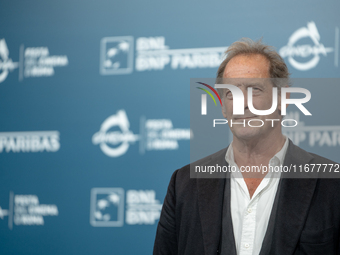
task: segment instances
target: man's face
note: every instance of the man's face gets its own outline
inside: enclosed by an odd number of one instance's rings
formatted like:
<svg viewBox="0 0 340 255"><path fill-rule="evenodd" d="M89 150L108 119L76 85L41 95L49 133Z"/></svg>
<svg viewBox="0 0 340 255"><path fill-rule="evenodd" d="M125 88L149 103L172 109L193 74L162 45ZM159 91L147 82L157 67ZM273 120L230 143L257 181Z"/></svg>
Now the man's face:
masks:
<svg viewBox="0 0 340 255"><path fill-rule="evenodd" d="M280 123L279 121L274 121L274 128L271 121L265 121L265 119L281 119L278 109L280 109L280 98L278 98L278 108L273 114L266 116L258 116L250 112L248 105L247 87L252 87L253 93L253 105L256 110L267 110L271 108L272 104L273 87L270 81L269 68L269 61L264 56L256 54L258 55L240 55L233 58L229 61L224 71L223 78L227 78L231 80L231 84L235 85L243 91L245 101L244 104L244 115L233 115L233 99L230 91L224 90L222 99L223 101L222 113L227 120L230 127L231 121L234 123L242 123L245 119L246 123L245 127L241 124L233 124L231 128L232 133L239 139L248 139L264 137L277 128ZM252 119L261 119L265 124L261 127L248 127L248 121ZM252 121L251 125L257 126L262 124L258 121Z"/></svg>

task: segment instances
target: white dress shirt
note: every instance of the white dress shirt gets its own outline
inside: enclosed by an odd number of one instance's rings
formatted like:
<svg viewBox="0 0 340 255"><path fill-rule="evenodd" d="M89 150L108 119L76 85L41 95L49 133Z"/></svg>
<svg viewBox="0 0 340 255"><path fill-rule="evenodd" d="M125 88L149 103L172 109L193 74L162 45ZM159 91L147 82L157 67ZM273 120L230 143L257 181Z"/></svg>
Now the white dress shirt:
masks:
<svg viewBox="0 0 340 255"><path fill-rule="evenodd" d="M237 253L239 255L258 255L261 249L263 240L266 232L271 212L273 205L279 182L281 173L269 173L262 180L251 199L248 189L241 172L231 173L230 183L231 189L231 202L230 200L232 222L234 234ZM287 137L285 143L281 150L269 161L269 166L278 166L282 165L285 157L288 146L288 141ZM239 170L239 169L236 163L235 164L232 144L229 145L225 158L229 165L234 166Z"/></svg>

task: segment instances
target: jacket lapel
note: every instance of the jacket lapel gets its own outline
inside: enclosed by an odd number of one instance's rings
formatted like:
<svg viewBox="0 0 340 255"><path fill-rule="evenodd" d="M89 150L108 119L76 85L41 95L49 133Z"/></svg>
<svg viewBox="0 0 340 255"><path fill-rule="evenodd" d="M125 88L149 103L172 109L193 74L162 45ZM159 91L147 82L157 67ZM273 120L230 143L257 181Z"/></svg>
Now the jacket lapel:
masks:
<svg viewBox="0 0 340 255"><path fill-rule="evenodd" d="M317 181L316 178L303 179L299 178L291 179L286 178L287 176L292 177L283 173L277 192L267 230L263 243L260 255L270 254L285 255L293 254L295 250L308 213L309 207L313 196ZM310 154L296 146L290 141L284 163L285 166L295 165L297 166L306 164L313 158Z"/></svg>
<svg viewBox="0 0 340 255"><path fill-rule="evenodd" d="M225 179L199 179L198 182L199 190L198 194L199 208L199 212L201 221L205 252L204 254L216 254L219 248L219 244L221 232L222 224L223 195Z"/></svg>
<svg viewBox="0 0 340 255"><path fill-rule="evenodd" d="M198 196L198 200L199 212L201 221L203 237L205 252L204 250L204 254L216 254L219 248L219 244L221 235L222 223L223 199L224 198L225 178L219 178L217 179L197 179ZM212 159L205 165L209 165L212 161L214 165L217 163L220 165L225 165L224 155L218 158Z"/></svg>
<svg viewBox="0 0 340 255"><path fill-rule="evenodd" d="M222 254L235 255L237 254L236 249L235 239L233 230L233 226L231 214L231 209L230 200L231 194L230 179L230 175L226 180L224 195L223 213L222 220L222 232L220 249Z"/></svg>

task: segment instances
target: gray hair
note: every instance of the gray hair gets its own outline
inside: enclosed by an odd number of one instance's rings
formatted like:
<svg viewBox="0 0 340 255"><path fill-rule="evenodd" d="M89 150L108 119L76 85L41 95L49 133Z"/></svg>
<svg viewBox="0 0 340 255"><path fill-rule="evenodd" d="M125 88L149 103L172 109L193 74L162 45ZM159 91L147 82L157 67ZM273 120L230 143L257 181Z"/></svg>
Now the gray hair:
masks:
<svg viewBox="0 0 340 255"><path fill-rule="evenodd" d="M269 75L273 82L273 86L280 87L287 86L291 85L289 79L290 74L286 65L284 61L280 55L275 51L274 47L264 44L261 39L257 41L254 41L249 38L243 38L239 41L234 42L230 45L225 53L226 57L220 65L217 72L217 80L223 79L223 74L227 65L232 58L239 55L250 55L259 54L265 57L269 62Z"/></svg>

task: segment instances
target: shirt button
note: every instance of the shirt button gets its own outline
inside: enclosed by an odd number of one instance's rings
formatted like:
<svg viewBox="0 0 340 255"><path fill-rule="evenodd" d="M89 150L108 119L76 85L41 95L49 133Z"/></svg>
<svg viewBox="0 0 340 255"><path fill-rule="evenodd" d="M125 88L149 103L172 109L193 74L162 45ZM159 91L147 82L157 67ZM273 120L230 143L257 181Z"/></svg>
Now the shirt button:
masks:
<svg viewBox="0 0 340 255"><path fill-rule="evenodd" d="M248 213L251 213L253 211L251 210L253 209L249 208L247 209Z"/></svg>
<svg viewBox="0 0 340 255"><path fill-rule="evenodd" d="M245 248L249 248L250 245L247 243L245 244L244 245Z"/></svg>

